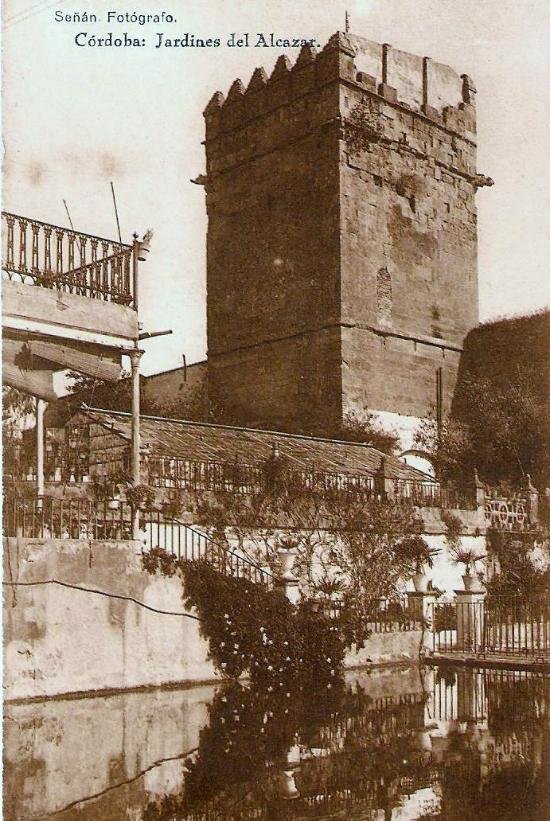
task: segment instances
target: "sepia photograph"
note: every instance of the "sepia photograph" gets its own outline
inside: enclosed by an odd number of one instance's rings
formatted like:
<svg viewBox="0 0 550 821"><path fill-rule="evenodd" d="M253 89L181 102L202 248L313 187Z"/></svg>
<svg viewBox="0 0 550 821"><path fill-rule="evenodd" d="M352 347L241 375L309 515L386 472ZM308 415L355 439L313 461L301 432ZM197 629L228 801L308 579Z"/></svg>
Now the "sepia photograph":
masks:
<svg viewBox="0 0 550 821"><path fill-rule="evenodd" d="M4 0L2 6L2 352L3 817L4 821L540 821L550 816L550 49L550 5L544 0L186 0L108 3L104 0Z"/></svg>

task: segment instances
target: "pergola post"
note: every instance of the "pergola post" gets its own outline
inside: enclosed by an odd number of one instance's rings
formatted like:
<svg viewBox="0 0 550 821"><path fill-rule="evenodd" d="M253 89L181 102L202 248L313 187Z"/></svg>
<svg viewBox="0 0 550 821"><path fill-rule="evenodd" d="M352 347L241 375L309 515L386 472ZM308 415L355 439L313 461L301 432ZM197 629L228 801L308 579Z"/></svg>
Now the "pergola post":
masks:
<svg viewBox="0 0 550 821"><path fill-rule="evenodd" d="M36 399L36 450L37 454L36 465L36 490L39 510L42 506L42 502L45 491L44 464L44 450L45 446L44 437L44 416L46 405L45 400L38 397Z"/></svg>
<svg viewBox="0 0 550 821"><path fill-rule="evenodd" d="M135 487L140 484L140 380L139 365L141 356L143 351L137 347L130 352L132 389L132 413L131 436L131 469L132 483ZM133 511L132 532L132 536L135 540L139 538L140 525L139 518L139 508L137 506Z"/></svg>

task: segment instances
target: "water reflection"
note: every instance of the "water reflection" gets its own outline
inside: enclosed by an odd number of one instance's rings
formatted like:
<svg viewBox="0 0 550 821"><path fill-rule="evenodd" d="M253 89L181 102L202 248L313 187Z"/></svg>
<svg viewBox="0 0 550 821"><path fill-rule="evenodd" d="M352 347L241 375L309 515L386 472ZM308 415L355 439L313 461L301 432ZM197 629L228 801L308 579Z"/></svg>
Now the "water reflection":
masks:
<svg viewBox="0 0 550 821"><path fill-rule="evenodd" d="M248 686L232 685L7 706L5 723L4 816L7 821L56 818L60 821L153 821L229 819L368 819L372 821L452 821L542 819L548 796L543 796L544 762L548 760L548 738L544 736L548 695L547 682L541 675L514 672L442 668L393 669L348 674L344 683L303 695L289 691L254 692Z"/></svg>

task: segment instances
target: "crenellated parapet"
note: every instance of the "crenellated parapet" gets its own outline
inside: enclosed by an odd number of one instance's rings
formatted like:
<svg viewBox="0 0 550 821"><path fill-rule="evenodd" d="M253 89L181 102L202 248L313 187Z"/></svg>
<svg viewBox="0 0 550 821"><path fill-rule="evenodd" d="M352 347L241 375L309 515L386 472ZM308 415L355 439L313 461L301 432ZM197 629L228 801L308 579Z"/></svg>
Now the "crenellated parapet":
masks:
<svg viewBox="0 0 550 821"><path fill-rule="evenodd" d="M261 68L255 69L247 86L239 79L233 81L226 98L219 90L214 94L204 111L207 141L247 124L282 107L300 103L307 94L326 99L327 87L339 82L398 108L414 113L471 142L475 142L476 125L475 108L475 87L468 75L460 75L452 69L427 57L422 57L395 49L390 44L380 44L348 33L336 32L319 53L313 46L307 45L302 48L294 65L285 54L279 57L270 76Z"/></svg>

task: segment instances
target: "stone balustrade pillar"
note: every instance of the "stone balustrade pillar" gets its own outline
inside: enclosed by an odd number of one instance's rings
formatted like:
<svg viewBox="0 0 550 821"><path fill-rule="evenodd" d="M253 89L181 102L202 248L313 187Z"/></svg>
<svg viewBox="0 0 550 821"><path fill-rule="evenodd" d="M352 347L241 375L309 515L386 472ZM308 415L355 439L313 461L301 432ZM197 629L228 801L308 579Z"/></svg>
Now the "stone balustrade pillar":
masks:
<svg viewBox="0 0 550 821"><path fill-rule="evenodd" d="M465 652L478 652L483 650L484 646L485 606L484 606L486 591L482 588L476 591L455 590L456 602L456 616L457 620L456 637L456 649Z"/></svg>
<svg viewBox="0 0 550 821"><path fill-rule="evenodd" d="M477 470L474 470L474 489L476 504L477 508L484 511L485 507L486 499L486 489L484 484L480 481Z"/></svg>
<svg viewBox="0 0 550 821"><path fill-rule="evenodd" d="M407 591L409 608L413 617L420 620L424 623L421 652L431 652L433 648L433 643L432 634L435 611L435 606L437 599L437 595L432 591L423 592L415 591Z"/></svg>
<svg viewBox="0 0 550 821"><path fill-rule="evenodd" d="M528 510L529 524L536 524L538 520L539 494L537 488L532 484L530 475L527 473L526 480L527 504Z"/></svg>

